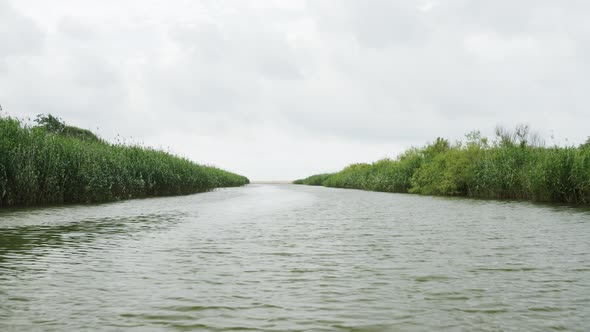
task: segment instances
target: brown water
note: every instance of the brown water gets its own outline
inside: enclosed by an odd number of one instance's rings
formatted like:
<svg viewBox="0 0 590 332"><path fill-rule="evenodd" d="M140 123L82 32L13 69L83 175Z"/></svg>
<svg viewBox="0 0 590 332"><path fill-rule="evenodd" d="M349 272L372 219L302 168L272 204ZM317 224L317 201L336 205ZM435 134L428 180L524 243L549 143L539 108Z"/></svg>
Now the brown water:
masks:
<svg viewBox="0 0 590 332"><path fill-rule="evenodd" d="M587 331L590 327L590 211L525 203L441 198L288 185L254 185L189 196L126 201L112 204L0 211L0 331L172 331L205 330L412 331Z"/></svg>

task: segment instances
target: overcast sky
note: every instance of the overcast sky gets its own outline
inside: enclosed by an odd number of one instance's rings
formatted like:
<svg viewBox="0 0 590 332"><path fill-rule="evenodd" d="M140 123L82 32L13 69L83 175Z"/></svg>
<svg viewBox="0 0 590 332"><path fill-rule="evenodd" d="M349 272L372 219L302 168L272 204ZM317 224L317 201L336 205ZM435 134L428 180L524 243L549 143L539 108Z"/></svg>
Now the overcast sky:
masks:
<svg viewBox="0 0 590 332"><path fill-rule="evenodd" d="M0 0L0 103L8 114L19 117L32 117L39 113L53 113L69 123L97 131L108 140L119 134L128 140L166 149L201 163L211 164L249 176L253 180L289 180L321 172L339 170L347 164L393 157L411 145L421 145L439 136L455 139L476 128L489 135L498 123L509 127L525 122L541 133L549 144L579 144L590 134L590 2L586 0L499 0L489 1L447 0L380 1L362 0L243 0L227 1L161 0Z"/></svg>

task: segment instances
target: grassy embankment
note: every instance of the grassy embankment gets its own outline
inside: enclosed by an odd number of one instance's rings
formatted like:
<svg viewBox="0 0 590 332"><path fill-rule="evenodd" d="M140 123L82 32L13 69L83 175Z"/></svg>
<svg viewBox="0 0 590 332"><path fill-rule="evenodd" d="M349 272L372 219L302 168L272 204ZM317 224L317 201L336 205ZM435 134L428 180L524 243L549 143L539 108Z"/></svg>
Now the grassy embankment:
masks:
<svg viewBox="0 0 590 332"><path fill-rule="evenodd" d="M394 159L385 159L369 164L353 164L336 173L316 175L293 182L297 184L320 185L330 187L359 189L372 191L477 197L483 198L512 199L590 205L590 137L586 143L576 147L544 147L535 136L530 134L527 126L519 126L513 132L497 128L495 139L490 140L481 136L478 131L466 135L466 141L450 144L448 140L439 138L434 142L421 148L412 148Z"/></svg>
<svg viewBox="0 0 590 332"><path fill-rule="evenodd" d="M29 126L14 118L0 117L0 207L46 204L101 202L152 196L181 195L207 191L219 187L241 186L249 183L248 178L213 167L199 165L186 159L178 157L162 151L144 147L108 143L100 139L90 131L66 125L60 120L51 116L39 116L36 126Z"/></svg>

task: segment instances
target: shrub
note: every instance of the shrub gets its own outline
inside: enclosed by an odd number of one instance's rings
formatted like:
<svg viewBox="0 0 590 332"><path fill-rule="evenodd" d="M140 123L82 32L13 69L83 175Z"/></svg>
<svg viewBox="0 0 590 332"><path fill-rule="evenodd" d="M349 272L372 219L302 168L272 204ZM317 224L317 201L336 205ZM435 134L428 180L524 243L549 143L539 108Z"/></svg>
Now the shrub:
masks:
<svg viewBox="0 0 590 332"><path fill-rule="evenodd" d="M113 145L101 140L89 131L69 126L49 115L38 117L37 126L30 127L13 118L0 118L0 207L19 205L100 202L149 196L180 195L206 191L218 187L239 186L249 183L248 178L213 167L198 165L186 159L153 149L137 146Z"/></svg>
<svg viewBox="0 0 590 332"><path fill-rule="evenodd" d="M590 138L583 144L578 147L544 147L538 135L531 132L528 126L520 125L513 131L498 127L496 131L496 138L491 142L477 131L467 134L465 142L459 142L453 145L443 138L437 138L434 142L423 147L408 150L395 159L384 159L371 164L353 164L317 183L325 186L391 192L407 192L434 195L449 195L494 198L523 199L538 201L548 201L578 204L590 204ZM300 180L302 184L307 184L305 180Z"/></svg>

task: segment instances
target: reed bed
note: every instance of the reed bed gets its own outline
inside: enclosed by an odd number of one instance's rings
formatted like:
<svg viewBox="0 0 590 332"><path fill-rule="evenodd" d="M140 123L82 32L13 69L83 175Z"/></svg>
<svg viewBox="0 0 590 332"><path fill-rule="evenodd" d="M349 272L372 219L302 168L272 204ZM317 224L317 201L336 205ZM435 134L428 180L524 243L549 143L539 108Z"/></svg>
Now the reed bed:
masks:
<svg viewBox="0 0 590 332"><path fill-rule="evenodd" d="M495 137L491 139L485 138L478 132L473 132L467 135L465 140L451 144L447 139L439 138L423 147L410 149L394 159L385 159L369 164L353 164L338 172L330 175L313 176L294 182L301 184L310 184L341 188L350 188L374 191L488 198L505 199L515 199L546 202L561 202L571 204L590 205L590 139L585 143L578 146L559 146L545 147L537 136L531 133L527 126L519 126L513 131L497 128Z"/></svg>
<svg viewBox="0 0 590 332"><path fill-rule="evenodd" d="M246 177L213 167L200 165L186 159L172 155L166 152L146 147L120 144L111 144L100 139L90 131L66 125L60 120L51 116L42 116L37 119L37 125L28 125L18 119L7 117L0 118L0 207L48 204L101 202L153 196L182 195L208 191L220 187L242 186L250 182Z"/></svg>

